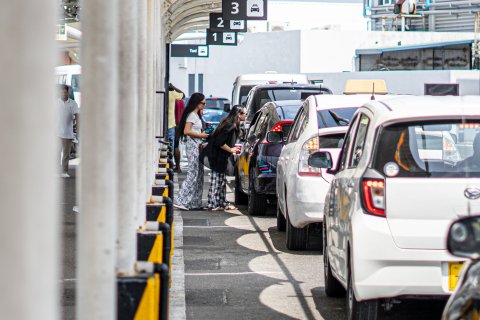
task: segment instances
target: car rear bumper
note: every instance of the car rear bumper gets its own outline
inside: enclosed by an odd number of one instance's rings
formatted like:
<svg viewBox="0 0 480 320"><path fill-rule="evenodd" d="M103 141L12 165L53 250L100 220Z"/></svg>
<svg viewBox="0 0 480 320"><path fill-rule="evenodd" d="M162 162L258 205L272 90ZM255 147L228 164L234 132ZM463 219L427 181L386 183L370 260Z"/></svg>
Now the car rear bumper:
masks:
<svg viewBox="0 0 480 320"><path fill-rule="evenodd" d="M288 200L287 198L289 218L293 226L298 228L302 228L311 223L319 223L323 221L323 213L325 196L329 189L329 185L322 177L312 177L298 176L297 174L293 187L289 189Z"/></svg>
<svg viewBox="0 0 480 320"><path fill-rule="evenodd" d="M449 254L446 250L404 249L397 247L393 240L385 218L366 215L358 211L354 214L351 228L353 237L352 246L352 254L354 285L355 294L358 300L363 300L411 295L417 295L448 296L453 292L449 290L449 262L458 262L462 260Z"/></svg>
<svg viewBox="0 0 480 320"><path fill-rule="evenodd" d="M255 190L256 192L261 194L276 195L276 173L262 173L264 174L259 174L255 180Z"/></svg>

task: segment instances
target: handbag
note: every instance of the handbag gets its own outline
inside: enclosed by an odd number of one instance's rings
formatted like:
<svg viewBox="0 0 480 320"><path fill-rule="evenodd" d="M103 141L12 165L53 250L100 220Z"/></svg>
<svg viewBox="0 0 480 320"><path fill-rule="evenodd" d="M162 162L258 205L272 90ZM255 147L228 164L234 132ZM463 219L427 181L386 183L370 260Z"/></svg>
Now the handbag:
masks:
<svg viewBox="0 0 480 320"><path fill-rule="evenodd" d="M234 155L232 155L228 157L227 162L227 167L225 172L226 176L235 176L235 160L233 156Z"/></svg>
<svg viewBox="0 0 480 320"><path fill-rule="evenodd" d="M401 4L396 3L395 5L394 3L393 13L396 14L400 14L401 10Z"/></svg>

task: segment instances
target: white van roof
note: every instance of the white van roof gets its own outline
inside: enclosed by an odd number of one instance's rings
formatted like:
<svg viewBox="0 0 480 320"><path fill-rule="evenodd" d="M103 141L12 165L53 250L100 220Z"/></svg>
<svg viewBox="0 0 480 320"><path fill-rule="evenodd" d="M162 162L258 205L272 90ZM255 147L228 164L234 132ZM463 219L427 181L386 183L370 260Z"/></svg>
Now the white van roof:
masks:
<svg viewBox="0 0 480 320"><path fill-rule="evenodd" d="M299 83L308 83L308 79L305 74L301 74L269 73L264 73L262 74L245 74L237 76L235 83L249 84L249 82L252 84L261 84L257 82L271 81L286 82L291 82L291 81Z"/></svg>

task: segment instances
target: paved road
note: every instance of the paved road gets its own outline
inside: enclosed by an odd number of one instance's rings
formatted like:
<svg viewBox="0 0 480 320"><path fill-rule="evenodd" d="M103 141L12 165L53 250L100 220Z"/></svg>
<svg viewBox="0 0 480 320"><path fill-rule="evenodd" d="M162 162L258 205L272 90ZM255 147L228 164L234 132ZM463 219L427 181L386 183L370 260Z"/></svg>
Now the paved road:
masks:
<svg viewBox="0 0 480 320"><path fill-rule="evenodd" d="M192 211L182 211L184 243L183 249L185 264L186 309L187 319L323 319L331 320L345 319L345 299L337 299L327 298L324 292L323 265L321 252L319 246L319 234L315 234L311 239L309 251L295 252L287 250L285 246L285 234L276 230L275 208L271 208L265 217L252 217L247 215L245 206L238 211L226 212ZM383 319L440 319L443 303L429 301L417 302L405 301L394 308L392 315L383 315ZM232 187L233 183L229 180L228 200L233 201ZM208 187L208 177L206 177L206 187ZM180 181L185 177L181 174Z"/></svg>

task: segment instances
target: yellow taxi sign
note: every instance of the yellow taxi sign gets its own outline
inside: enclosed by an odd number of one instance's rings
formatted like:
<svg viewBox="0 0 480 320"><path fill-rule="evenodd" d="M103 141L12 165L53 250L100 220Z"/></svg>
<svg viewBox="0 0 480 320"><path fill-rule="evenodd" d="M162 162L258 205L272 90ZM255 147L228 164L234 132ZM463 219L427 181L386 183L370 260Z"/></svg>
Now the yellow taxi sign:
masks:
<svg viewBox="0 0 480 320"><path fill-rule="evenodd" d="M346 81L345 87L344 94L387 94L387 88L385 80L381 79L351 79Z"/></svg>

